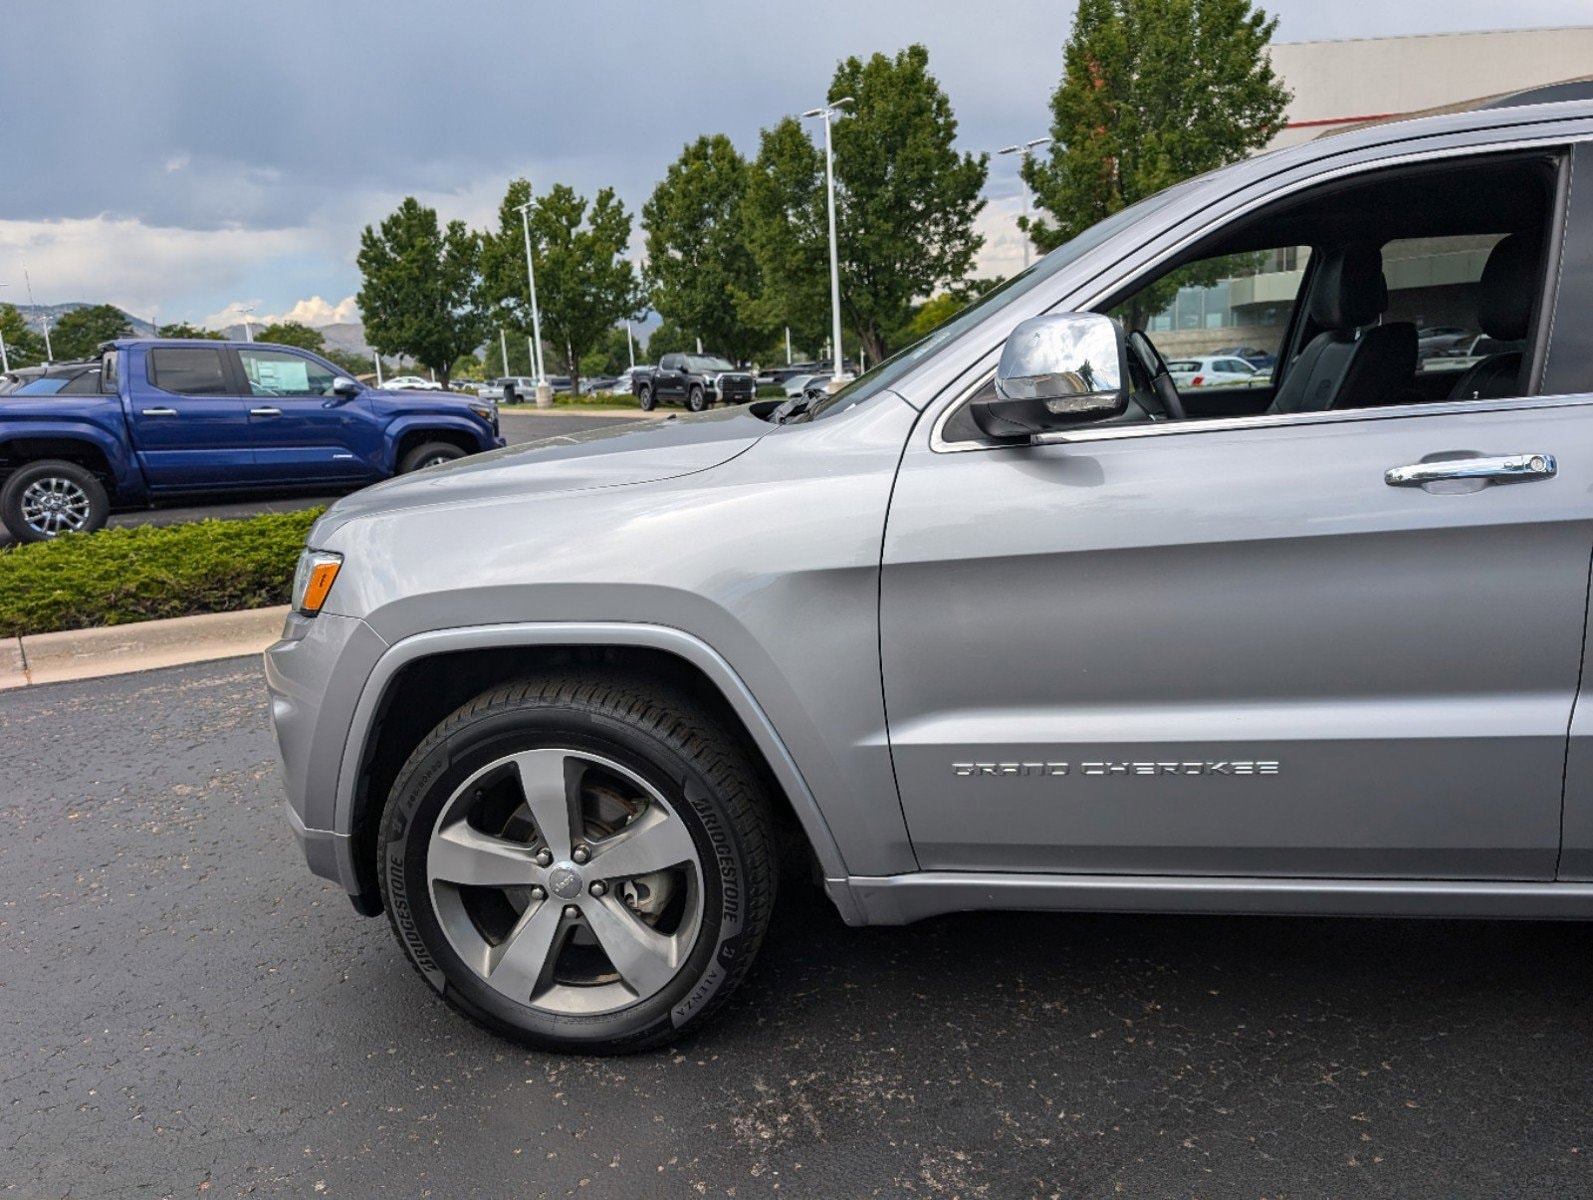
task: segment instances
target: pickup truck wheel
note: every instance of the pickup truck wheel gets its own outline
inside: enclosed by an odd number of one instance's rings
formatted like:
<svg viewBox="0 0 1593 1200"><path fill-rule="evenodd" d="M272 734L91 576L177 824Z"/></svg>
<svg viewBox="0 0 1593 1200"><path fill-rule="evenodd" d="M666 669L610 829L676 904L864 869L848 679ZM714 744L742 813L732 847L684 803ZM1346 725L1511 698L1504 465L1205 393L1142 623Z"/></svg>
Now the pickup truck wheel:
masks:
<svg viewBox="0 0 1593 1200"><path fill-rule="evenodd" d="M405 474L442 463L456 460L465 456L465 452L455 444L443 442L423 443L407 452L403 457L399 465L399 474Z"/></svg>
<svg viewBox="0 0 1593 1200"><path fill-rule="evenodd" d="M688 409L693 412L702 412L707 407L704 389L699 385L693 385L688 393L687 404Z"/></svg>
<svg viewBox="0 0 1593 1200"><path fill-rule="evenodd" d="M757 773L737 744L686 697L603 673L582 672L523 681L480 695L445 720L414 751L395 781L380 827L378 877L395 934L416 968L453 1007L495 1032L549 1050L602 1054L633 1052L662 1044L710 1016L745 976L767 927L778 877Z"/></svg>
<svg viewBox="0 0 1593 1200"><path fill-rule="evenodd" d="M655 399L651 387L643 385L638 393L640 408L644 411L652 411L655 407Z"/></svg>
<svg viewBox="0 0 1593 1200"><path fill-rule="evenodd" d="M107 493L97 477L85 467L65 460L44 460L25 464L13 472L0 490L0 517L9 532L20 542L47 542L62 533L94 532L104 526L110 513Z"/></svg>

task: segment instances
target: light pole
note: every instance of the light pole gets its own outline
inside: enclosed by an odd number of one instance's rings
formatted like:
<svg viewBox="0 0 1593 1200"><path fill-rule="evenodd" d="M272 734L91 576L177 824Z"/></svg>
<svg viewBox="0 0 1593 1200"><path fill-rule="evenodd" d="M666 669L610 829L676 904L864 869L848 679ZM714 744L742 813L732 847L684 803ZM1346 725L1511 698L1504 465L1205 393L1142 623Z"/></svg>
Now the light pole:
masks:
<svg viewBox="0 0 1593 1200"><path fill-rule="evenodd" d="M831 391L839 390L842 376L840 296L839 283L832 137L831 132L832 119L838 110L854 103L853 98L848 96L839 99L821 108L810 110L802 114L803 118L822 118L824 123L831 290L833 339Z"/></svg>
<svg viewBox="0 0 1593 1200"><path fill-rule="evenodd" d="M25 266L24 275L30 309L39 320L46 347L46 362L53 361L53 350L50 343L49 328L47 321L38 311L33 299L33 294L31 290L31 280L27 269Z"/></svg>
<svg viewBox="0 0 1593 1200"><path fill-rule="evenodd" d="M531 238L529 230L529 210L533 203L529 200L517 207L522 217L528 273L529 292L532 312L534 346L533 365L538 381L536 391L536 406L540 408L551 407L552 399L551 390L546 377L542 356L542 341L540 331L540 314L537 300Z"/></svg>
<svg viewBox="0 0 1593 1200"><path fill-rule="evenodd" d="M631 321L628 318L625 323L628 344L629 364L633 370L635 367L635 347Z"/></svg>
<svg viewBox="0 0 1593 1200"><path fill-rule="evenodd" d="M500 342L504 376L509 376L509 361L507 357L506 331L500 327Z"/></svg>
<svg viewBox="0 0 1593 1200"><path fill-rule="evenodd" d="M1049 137L1041 137L1000 149L998 153L1004 155L1014 153L1022 154L1019 175L1022 194L1022 211L1024 220L1023 237L1023 260L1025 270L1030 264L1030 239L1027 227L1029 212L1029 190L1023 172L1031 158L1033 149L1050 143L1053 139Z"/></svg>
<svg viewBox="0 0 1593 1200"><path fill-rule="evenodd" d="M241 307L237 310L242 314L245 332L245 341L252 344L252 325L251 318L254 311L253 305L245 307Z"/></svg>
<svg viewBox="0 0 1593 1200"><path fill-rule="evenodd" d="M380 353L373 350L373 359L376 371L376 378L377 388L381 389L383 385L383 378Z"/></svg>
<svg viewBox="0 0 1593 1200"><path fill-rule="evenodd" d="M3 334L3 330L0 330L0 372L9 373L9 365L6 347ZM9 283L0 283L0 287L8 287Z"/></svg>

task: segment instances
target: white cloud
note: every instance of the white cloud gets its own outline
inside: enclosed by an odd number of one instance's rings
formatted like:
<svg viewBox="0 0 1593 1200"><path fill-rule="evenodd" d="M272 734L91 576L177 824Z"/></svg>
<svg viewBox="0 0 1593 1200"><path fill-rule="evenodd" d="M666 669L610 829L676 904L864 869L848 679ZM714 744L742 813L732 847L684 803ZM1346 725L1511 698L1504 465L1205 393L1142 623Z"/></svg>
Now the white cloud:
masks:
<svg viewBox="0 0 1593 1200"><path fill-rule="evenodd" d="M190 165L191 157L187 152L180 152L167 157L164 163L164 167L167 172L175 172L183 170Z"/></svg>
<svg viewBox="0 0 1593 1200"><path fill-rule="evenodd" d="M975 230L985 237L984 244L976 258L973 273L977 278L988 278L996 276L1009 277L1018 273L1023 267L1023 235L1016 224L1022 210L1021 200L1017 195L1003 199L991 199L975 221ZM1031 261L1038 255L1031 249Z"/></svg>
<svg viewBox="0 0 1593 1200"><path fill-rule="evenodd" d="M193 319L190 313L168 311L167 304L176 297L218 291L224 294L267 262L316 250L325 240L321 231L302 229L259 230L235 229L197 230L146 225L133 219L102 217L53 221L0 220L0 281L10 283L5 299L19 303L22 270L28 268L36 298L43 304L79 299L114 304L140 318L173 320Z"/></svg>
<svg viewBox="0 0 1593 1200"><path fill-rule="evenodd" d="M328 302L319 295L300 300L282 313L261 313L259 299L236 300L220 311L204 318L201 324L214 329L242 322L245 308L254 310L251 320L255 325L295 322L313 327L335 324L356 322L361 319L355 296L351 295L335 303Z"/></svg>

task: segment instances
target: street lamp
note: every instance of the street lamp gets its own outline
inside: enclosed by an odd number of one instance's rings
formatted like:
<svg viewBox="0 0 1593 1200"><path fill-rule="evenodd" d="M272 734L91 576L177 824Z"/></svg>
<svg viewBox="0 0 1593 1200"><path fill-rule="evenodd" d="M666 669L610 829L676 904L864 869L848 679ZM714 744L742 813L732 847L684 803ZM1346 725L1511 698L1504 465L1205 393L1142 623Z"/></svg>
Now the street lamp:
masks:
<svg viewBox="0 0 1593 1200"><path fill-rule="evenodd" d="M245 333L245 339L247 343L252 343L252 325L251 318L254 311L254 306L241 306L237 309L243 317Z"/></svg>
<svg viewBox="0 0 1593 1200"><path fill-rule="evenodd" d="M1023 173L1031 158L1033 149L1050 143L1053 139L1049 137L1041 137L1000 149L998 153L1004 155L1018 152L1022 156L1019 175L1022 194L1024 225L1023 232L1023 259L1025 270L1030 264L1030 239L1027 227L1029 212L1029 192L1026 179Z"/></svg>
<svg viewBox="0 0 1593 1200"><path fill-rule="evenodd" d="M33 299L33 294L31 290L31 280L27 269L25 266L24 275L30 309L39 320L46 347L46 362L53 362L53 350L50 343L49 328L48 322L38 311Z"/></svg>
<svg viewBox="0 0 1593 1200"><path fill-rule="evenodd" d="M824 122L831 290L833 341L831 392L840 389L842 376L840 295L839 286L833 155L831 128L832 119L837 111L854 103L853 97L848 96L802 114L803 118L822 118Z"/></svg>
<svg viewBox="0 0 1593 1200"><path fill-rule="evenodd" d="M528 276L529 291L533 322L534 360L533 367L537 375L536 407L550 407L552 402L551 390L546 377L542 353L542 341L540 331L540 317L536 291L531 237L529 230L529 209L533 202L529 200L524 204L516 206L522 217Z"/></svg>
<svg viewBox="0 0 1593 1200"><path fill-rule="evenodd" d="M6 347L3 334L3 330L0 330L0 372L9 373L9 365ZM0 287L7 287L10 283L0 283Z"/></svg>

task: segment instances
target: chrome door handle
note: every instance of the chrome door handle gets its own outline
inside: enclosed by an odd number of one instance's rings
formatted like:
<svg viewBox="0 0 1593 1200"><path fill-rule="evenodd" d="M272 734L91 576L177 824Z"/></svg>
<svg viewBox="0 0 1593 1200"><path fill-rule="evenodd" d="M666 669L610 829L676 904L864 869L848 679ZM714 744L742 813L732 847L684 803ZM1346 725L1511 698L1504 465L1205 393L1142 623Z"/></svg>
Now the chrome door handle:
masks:
<svg viewBox="0 0 1593 1200"><path fill-rule="evenodd" d="M251 416L281 416L282 412L279 408L271 407L260 407L249 410Z"/></svg>
<svg viewBox="0 0 1593 1200"><path fill-rule="evenodd" d="M1554 456L1547 454L1519 454L1517 455L1472 457L1425 462L1390 468L1385 473L1385 482L1391 486L1419 486L1433 481L1465 479L1533 479L1554 477L1558 470Z"/></svg>
<svg viewBox="0 0 1593 1200"><path fill-rule="evenodd" d="M141 410L141 415L153 417L174 417L178 415L175 409L167 407L156 407Z"/></svg>

